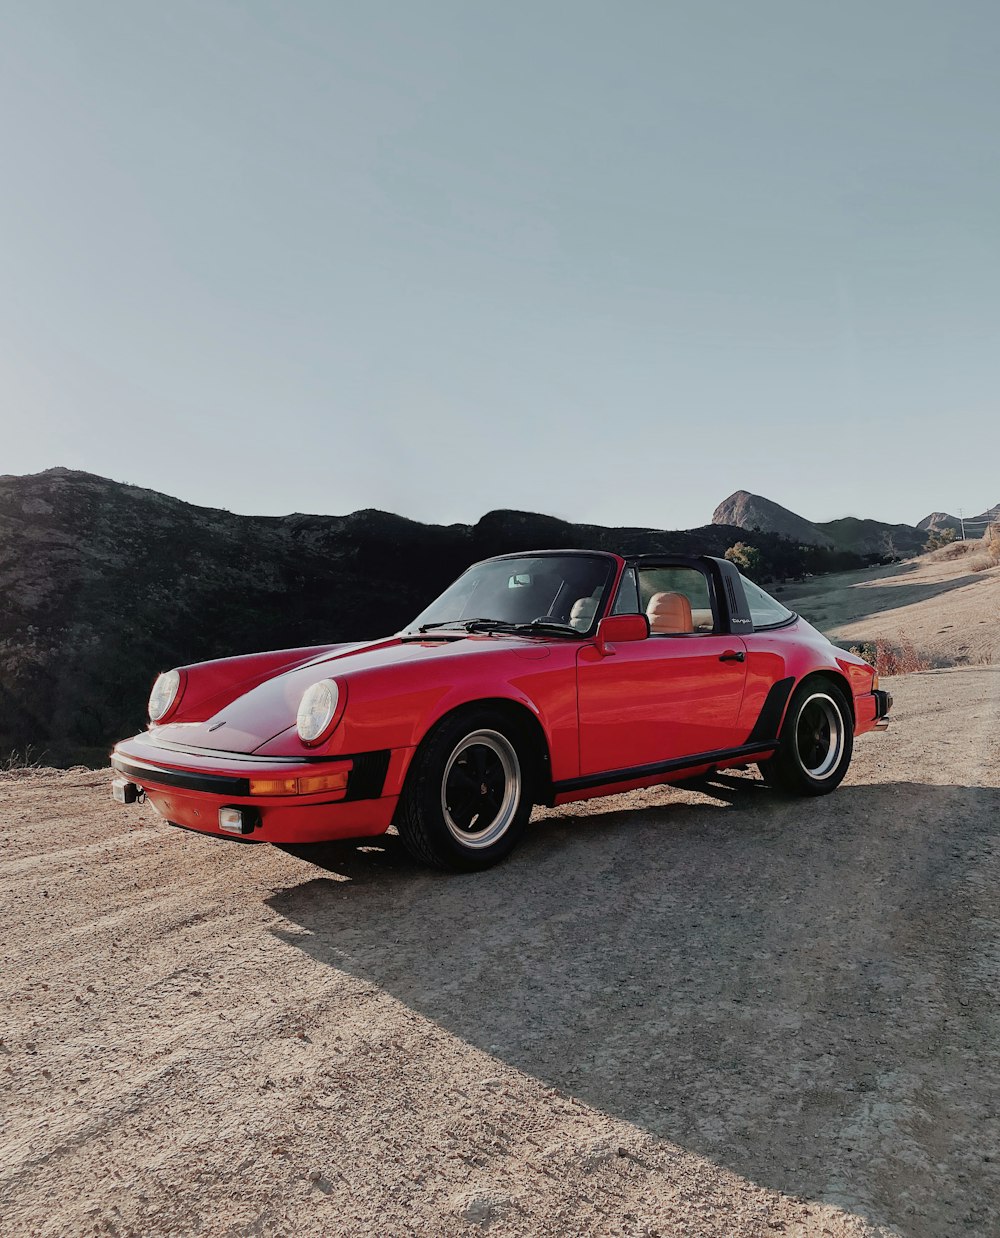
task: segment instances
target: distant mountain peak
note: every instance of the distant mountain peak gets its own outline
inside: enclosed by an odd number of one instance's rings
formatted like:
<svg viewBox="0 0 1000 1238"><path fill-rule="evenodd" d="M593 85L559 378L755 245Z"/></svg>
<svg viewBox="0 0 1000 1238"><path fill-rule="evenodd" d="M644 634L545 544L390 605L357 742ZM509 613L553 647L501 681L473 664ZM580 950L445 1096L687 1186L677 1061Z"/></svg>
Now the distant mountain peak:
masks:
<svg viewBox="0 0 1000 1238"><path fill-rule="evenodd" d="M926 535L921 529L905 524L890 524L871 519L849 516L826 522L812 522L767 498L740 489L716 507L712 523L716 525L732 525L745 529L781 535L799 543L863 555L898 555L918 553L925 547Z"/></svg>
<svg viewBox="0 0 1000 1238"><path fill-rule="evenodd" d="M834 545L833 540L814 524L790 510L771 500L744 490L739 490L721 502L713 514L712 525L730 525L780 534L800 543L816 545L829 548Z"/></svg>

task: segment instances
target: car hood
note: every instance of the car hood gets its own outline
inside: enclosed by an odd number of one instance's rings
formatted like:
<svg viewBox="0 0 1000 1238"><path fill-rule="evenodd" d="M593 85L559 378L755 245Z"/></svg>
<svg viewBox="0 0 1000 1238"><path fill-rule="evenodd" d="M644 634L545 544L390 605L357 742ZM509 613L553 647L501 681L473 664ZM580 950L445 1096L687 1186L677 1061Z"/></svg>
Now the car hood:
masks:
<svg viewBox="0 0 1000 1238"><path fill-rule="evenodd" d="M532 661L548 656L550 641L543 638L498 634L419 639L392 637L377 641L339 646L302 665L278 673L239 696L204 720L176 722L148 729L150 741L234 753L252 753L293 726L303 693L314 683L331 677L348 686L348 709L351 678L365 672L412 663L438 664L471 657L487 657L504 651Z"/></svg>

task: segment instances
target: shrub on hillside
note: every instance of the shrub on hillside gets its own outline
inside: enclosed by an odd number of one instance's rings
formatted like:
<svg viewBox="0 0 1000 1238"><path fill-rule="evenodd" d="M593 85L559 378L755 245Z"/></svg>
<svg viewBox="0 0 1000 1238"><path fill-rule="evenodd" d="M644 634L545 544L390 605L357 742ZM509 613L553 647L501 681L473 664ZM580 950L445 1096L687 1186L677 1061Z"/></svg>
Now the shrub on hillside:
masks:
<svg viewBox="0 0 1000 1238"><path fill-rule="evenodd" d="M937 530L931 532L925 544L925 551L934 551L955 542L957 534L953 528L946 528Z"/></svg>
<svg viewBox="0 0 1000 1238"><path fill-rule="evenodd" d="M986 553L994 564L1000 563L1000 521L995 521L987 527L982 540L982 544Z"/></svg>
<svg viewBox="0 0 1000 1238"><path fill-rule="evenodd" d="M918 652L911 639L907 634L900 632L898 645L894 645L885 638L879 638L850 647L850 651L871 664L879 676L892 676L928 670L931 664L929 659Z"/></svg>

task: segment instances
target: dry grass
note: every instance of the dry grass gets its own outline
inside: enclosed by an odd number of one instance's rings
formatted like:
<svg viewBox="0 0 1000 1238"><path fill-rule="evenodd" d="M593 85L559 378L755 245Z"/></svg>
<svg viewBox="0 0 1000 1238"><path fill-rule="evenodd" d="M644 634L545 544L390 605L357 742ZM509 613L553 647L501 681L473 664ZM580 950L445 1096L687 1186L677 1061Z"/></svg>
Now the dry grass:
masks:
<svg viewBox="0 0 1000 1238"><path fill-rule="evenodd" d="M964 541L960 540L947 544L929 553L929 559L936 561L944 561L957 559L973 553L981 548L981 543L979 539Z"/></svg>
<svg viewBox="0 0 1000 1238"><path fill-rule="evenodd" d="M47 753L43 751L37 751L32 745L28 745L24 750L12 750L5 759L0 759L0 773L11 773L23 770L34 770L43 768L42 762Z"/></svg>
<svg viewBox="0 0 1000 1238"><path fill-rule="evenodd" d="M955 541L930 552L928 558L933 561L966 560L965 566L972 572L982 572L1000 564L1000 523L995 523L987 528L982 538Z"/></svg>
<svg viewBox="0 0 1000 1238"><path fill-rule="evenodd" d="M851 647L850 651L863 658L873 666L879 676L896 676L930 669L931 660L917 650L911 638L905 632L900 632L898 644L894 644L883 638Z"/></svg>

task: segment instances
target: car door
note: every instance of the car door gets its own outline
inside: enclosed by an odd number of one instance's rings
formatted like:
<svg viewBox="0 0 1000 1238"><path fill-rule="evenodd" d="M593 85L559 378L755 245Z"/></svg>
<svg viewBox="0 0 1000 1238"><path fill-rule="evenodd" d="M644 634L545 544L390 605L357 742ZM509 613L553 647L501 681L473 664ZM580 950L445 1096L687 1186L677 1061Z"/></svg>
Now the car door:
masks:
<svg viewBox="0 0 1000 1238"><path fill-rule="evenodd" d="M652 624L649 639L621 644L603 654L595 644L582 647L578 655L577 666L581 776L625 770L736 748L743 740L736 727L746 679L746 645L739 637L723 632L721 615L709 574L699 566L665 560L626 569L614 607L614 613L647 613Z"/></svg>

